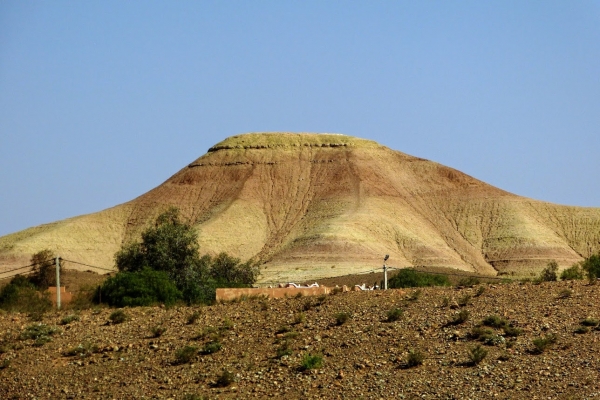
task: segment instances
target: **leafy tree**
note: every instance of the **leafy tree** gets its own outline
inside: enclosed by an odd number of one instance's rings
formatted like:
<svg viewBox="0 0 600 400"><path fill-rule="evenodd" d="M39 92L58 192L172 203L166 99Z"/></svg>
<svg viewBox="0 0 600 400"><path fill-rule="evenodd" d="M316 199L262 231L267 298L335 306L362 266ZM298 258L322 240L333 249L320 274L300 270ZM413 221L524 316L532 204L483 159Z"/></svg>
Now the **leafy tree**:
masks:
<svg viewBox="0 0 600 400"><path fill-rule="evenodd" d="M220 285L224 284L228 286L249 286L256 282L259 274L259 266L251 261L247 261L246 263L241 263L241 260L230 256L225 253L221 253L211 261L209 272L211 277Z"/></svg>
<svg viewBox="0 0 600 400"><path fill-rule="evenodd" d="M164 271L174 278L179 274L183 274L186 269L193 267L200 266L199 246L197 240L197 234L192 226L181 221L178 209L172 208L158 216L154 227L151 227L142 233L142 241L138 243L130 243L116 253L115 258L116 265L119 271L139 271L145 267L149 267L155 270Z"/></svg>
<svg viewBox="0 0 600 400"><path fill-rule="evenodd" d="M56 286L56 274L55 257L53 252L47 249L34 253L30 261L33 266L33 272L28 279L37 287L44 290L51 286ZM62 266L61 271L62 273Z"/></svg>
<svg viewBox="0 0 600 400"><path fill-rule="evenodd" d="M542 270L540 276L538 277L538 281L540 282L557 281L558 277L557 273L558 269L558 265L556 261L553 261L549 262L546 268Z"/></svg>
<svg viewBox="0 0 600 400"><path fill-rule="evenodd" d="M0 291L0 308L8 311L34 313L42 314L51 308L51 302L47 293L40 294L32 283L25 276L17 275L11 280L9 284L3 287Z"/></svg>
<svg viewBox="0 0 600 400"><path fill-rule="evenodd" d="M583 270L587 273L590 282L595 282L600 276L600 253L591 256L583 261L581 265Z"/></svg>
<svg viewBox="0 0 600 400"><path fill-rule="evenodd" d="M116 277L123 273L138 274L146 268L156 271L164 272L175 285L181 295L182 299L188 303L206 303L214 300L216 287L234 287L251 285L256 281L259 271L258 266L250 261L243 263L238 259L222 253L213 259L208 255L200 256L196 230L191 225L181 221L178 210L173 207L157 217L155 225L142 232L141 242L130 243L123 246L115 255L115 263L120 272ZM133 284L136 279L146 280L148 278L130 274L125 280L119 282L125 285Z"/></svg>

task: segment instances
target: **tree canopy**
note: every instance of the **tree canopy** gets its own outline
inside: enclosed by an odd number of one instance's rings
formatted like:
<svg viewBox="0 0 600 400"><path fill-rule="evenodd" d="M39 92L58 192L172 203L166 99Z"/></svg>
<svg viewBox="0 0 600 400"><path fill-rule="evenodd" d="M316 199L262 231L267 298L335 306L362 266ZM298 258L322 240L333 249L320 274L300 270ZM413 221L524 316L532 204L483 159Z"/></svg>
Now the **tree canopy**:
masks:
<svg viewBox="0 0 600 400"><path fill-rule="evenodd" d="M189 303L208 302L214 300L216 287L232 287L249 286L256 282L259 274L258 265L251 261L244 262L223 252L214 258L208 255L200 256L197 233L191 225L182 221L177 208L171 208L157 217L154 225L145 230L141 236L141 241L125 244L115 255L115 263L120 273L105 282L101 289L106 297L105 290L120 298L109 300L114 304L130 304L160 302L166 302L156 289L157 275L148 271L162 272L175 284L177 291L168 291L169 302L175 296ZM133 284L145 286L144 290L138 291L128 287ZM137 301L134 296L143 297ZM128 298L123 299L126 293Z"/></svg>

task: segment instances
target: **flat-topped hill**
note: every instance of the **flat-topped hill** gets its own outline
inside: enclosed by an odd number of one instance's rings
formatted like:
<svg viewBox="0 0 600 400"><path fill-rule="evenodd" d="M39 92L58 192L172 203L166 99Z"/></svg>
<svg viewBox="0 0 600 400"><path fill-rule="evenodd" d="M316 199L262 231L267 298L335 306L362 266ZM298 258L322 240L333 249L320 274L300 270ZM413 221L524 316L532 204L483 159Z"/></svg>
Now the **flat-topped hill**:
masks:
<svg viewBox="0 0 600 400"><path fill-rule="evenodd" d="M416 265L447 267L493 275L499 271L523 273L543 267L552 259L565 267L600 250L600 209L561 206L514 195L480 181L454 169L390 149L375 142L338 134L251 133L231 137L215 145L204 155L182 169L158 187L127 203L99 212L32 228L0 238L0 265L26 265L31 253L48 247L65 258L109 268L113 266L113 255L123 242L135 240L160 212L171 206L179 207L183 217L197 228L201 250L212 254L224 251L243 259L254 258L263 262L262 281L302 280L367 271L379 267L385 254L390 254L390 264L398 267Z"/></svg>

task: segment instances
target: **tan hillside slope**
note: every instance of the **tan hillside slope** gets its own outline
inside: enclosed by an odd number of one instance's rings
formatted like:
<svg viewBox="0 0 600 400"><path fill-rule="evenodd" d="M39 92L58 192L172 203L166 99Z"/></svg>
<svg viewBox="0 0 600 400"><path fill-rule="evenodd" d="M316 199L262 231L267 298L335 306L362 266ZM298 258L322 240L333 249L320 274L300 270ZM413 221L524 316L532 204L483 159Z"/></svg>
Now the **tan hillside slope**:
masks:
<svg viewBox="0 0 600 400"><path fill-rule="evenodd" d="M553 259L565 267L600 249L600 209L559 206L516 196L486 184L451 168L389 149L374 142L343 135L321 134L257 133L234 136L214 146L204 155L177 173L160 186L125 204L97 213L30 229L0 238L0 261L4 264L21 261L38 248L51 247L63 256L106 267L112 265L112 256L122 242L137 239L140 233L164 208L173 205L181 209L183 217L197 226L201 250L212 253L224 251L244 259L253 257L264 262L262 281L299 280L367 271L380 266L384 254L390 254L390 264L396 266L424 265L442 266L491 274L501 271L537 270Z"/></svg>

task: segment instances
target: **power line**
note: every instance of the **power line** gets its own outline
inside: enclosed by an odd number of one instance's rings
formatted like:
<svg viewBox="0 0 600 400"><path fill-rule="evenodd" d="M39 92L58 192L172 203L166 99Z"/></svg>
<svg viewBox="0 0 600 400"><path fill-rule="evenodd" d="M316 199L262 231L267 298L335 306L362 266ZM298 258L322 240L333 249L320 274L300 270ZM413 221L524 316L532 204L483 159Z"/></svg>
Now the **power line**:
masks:
<svg viewBox="0 0 600 400"><path fill-rule="evenodd" d="M113 269L108 269L101 267L91 265L75 261L64 259L61 258L62 261L69 262L75 264L82 265L88 267L102 270L111 272L115 272L115 270Z"/></svg>

